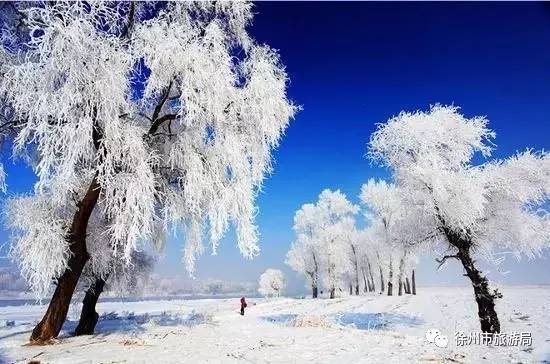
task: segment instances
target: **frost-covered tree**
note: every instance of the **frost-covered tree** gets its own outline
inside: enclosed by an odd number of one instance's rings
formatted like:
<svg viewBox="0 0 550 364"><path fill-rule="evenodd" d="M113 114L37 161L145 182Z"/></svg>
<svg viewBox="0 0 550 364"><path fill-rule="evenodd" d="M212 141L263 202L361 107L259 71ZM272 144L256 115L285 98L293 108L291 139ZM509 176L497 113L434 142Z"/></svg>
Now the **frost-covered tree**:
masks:
<svg viewBox="0 0 550 364"><path fill-rule="evenodd" d="M344 275L350 271L350 262L348 252L349 241L351 238L351 228L353 230L354 220L351 216L346 216L337 221L333 222L325 226L321 235L321 253L323 272L322 279L324 287L328 289L330 297L335 299L336 289L342 286Z"/></svg>
<svg viewBox="0 0 550 364"><path fill-rule="evenodd" d="M354 220L350 219L351 225L345 237L345 241L348 255L348 277L350 284L350 295L352 294L359 295L360 290L360 286L361 264L362 264L361 257L365 255L361 251L366 248L361 244L365 242L361 240L359 231L356 229Z"/></svg>
<svg viewBox="0 0 550 364"><path fill-rule="evenodd" d="M268 269L260 275L258 292L264 296L269 298L274 297L280 297L284 290L286 283L284 275L282 271L275 269Z"/></svg>
<svg viewBox="0 0 550 364"><path fill-rule="evenodd" d="M388 268L387 293L390 297L393 293L393 280L395 268L395 253L396 247L400 242L399 227L405 213L404 207L401 203L400 190L394 185L383 180L377 181L371 178L367 183L362 186L360 197L362 202L372 211L373 218L371 230L379 241L384 243L380 246L388 256ZM379 256L382 253L378 252Z"/></svg>
<svg viewBox="0 0 550 364"><path fill-rule="evenodd" d="M352 216L358 211L358 207L349 202L344 194L339 191L332 191L327 189L321 192L317 202L305 204L296 212L294 219L294 230L297 237L287 255L287 264L296 271L303 274L311 285L313 298L317 297L319 283L323 284L329 292L331 299L335 297L336 289L340 287L345 274L350 271L351 263L350 257L352 240L356 239L355 221Z"/></svg>
<svg viewBox="0 0 550 364"><path fill-rule="evenodd" d="M215 295L220 293L222 292L224 287L223 282L224 281L218 280L213 280L208 282L207 282L205 286L206 286L206 291L211 294Z"/></svg>
<svg viewBox="0 0 550 364"><path fill-rule="evenodd" d="M317 210L314 236L319 245L321 274L321 280L324 286L329 292L330 298L334 298L336 293L336 289L341 286L344 273L349 271L349 261L348 250L349 242L353 234L355 222L353 216L358 212L359 208L350 202L343 193L338 190L332 191L327 189L321 192L315 206Z"/></svg>
<svg viewBox="0 0 550 364"><path fill-rule="evenodd" d="M296 213L294 217L294 224L293 228L297 236L296 240L292 243L285 262L294 270L299 273L304 275L312 290L312 298L318 298L318 289L320 282L320 242L317 236L318 210L314 204L304 204Z"/></svg>
<svg viewBox="0 0 550 364"><path fill-rule="evenodd" d="M287 77L275 51L254 41L245 30L252 17L251 4L244 2L186 2L170 3L56 2L44 4L30 3L17 9L24 19L22 35L12 43L19 47L3 46L0 59L0 99L11 108L18 124L13 142L14 154L25 157L35 169L38 178L34 193L51 206L53 219L50 227L32 226L13 244L21 266L36 271L33 288L42 289L54 280L56 288L45 316L32 333L31 341L43 342L57 336L65 318L74 289L91 254L87 243L88 225L94 214L108 221L105 232L110 254L129 265L140 243L156 241L171 227L181 227L185 234L184 260L189 271L193 271L196 257L203 252L203 236L209 238L213 251L230 224L235 224L240 251L248 258L258 253L254 203L258 188L271 168L271 153L297 108L285 97ZM47 231L48 240L36 234L36 230Z"/></svg>
<svg viewBox="0 0 550 364"><path fill-rule="evenodd" d="M418 205L409 204L405 197L405 191L398 185L381 180L370 179L367 183L362 186L360 198L368 210L366 214L370 224L367 230L367 240L376 254L377 261L382 265L387 265L387 269L380 269L380 276L383 277L386 270L388 279L388 295L393 295L394 278L397 278L398 295L402 295L404 285L408 278L405 279L406 271L412 267L422 243L426 241L431 242L436 234L432 230L430 221L424 221L430 218L420 210ZM382 285L384 281L382 277L381 281Z"/></svg>
<svg viewBox="0 0 550 364"><path fill-rule="evenodd" d="M363 273L368 272L368 276L370 277L370 292L375 291L375 283L374 276L377 275L380 283L380 294L385 293L387 272L387 267L389 260L387 256L388 247L384 242L385 235L382 233L381 229L377 229L378 225L373 225L371 215L367 214L369 226L361 231L360 237L363 247L361 260L363 263ZM367 289L369 285L367 279Z"/></svg>
<svg viewBox="0 0 550 364"><path fill-rule="evenodd" d="M504 160L493 160L476 166L472 161L476 153L488 158L493 148L492 141L496 134L488 127L488 120L483 117L466 118L457 107L436 105L426 112L403 112L380 125L370 139L369 152L371 158L390 168L406 202L422 220L422 226L431 230L430 239L414 238L417 243L430 241L437 242L450 251L440 261L441 265L449 258L457 259L462 265L473 286L482 331L492 333L500 332L500 325L495 308L495 299L502 296L498 291L490 289L487 277L476 267L474 256L490 257L493 253L504 250L520 255L535 256L550 242L550 220L547 212L541 208L547 203L550 191L550 155L545 152L538 153L528 150Z"/></svg>
<svg viewBox="0 0 550 364"><path fill-rule="evenodd" d="M378 260L378 252L377 241L373 238L372 233L368 228L363 229L358 229L356 233L357 257L360 279L363 283L363 288L364 292L374 292L376 289L376 285L374 277L378 273L376 268L380 267ZM380 276L381 282L383 282L383 276Z"/></svg>

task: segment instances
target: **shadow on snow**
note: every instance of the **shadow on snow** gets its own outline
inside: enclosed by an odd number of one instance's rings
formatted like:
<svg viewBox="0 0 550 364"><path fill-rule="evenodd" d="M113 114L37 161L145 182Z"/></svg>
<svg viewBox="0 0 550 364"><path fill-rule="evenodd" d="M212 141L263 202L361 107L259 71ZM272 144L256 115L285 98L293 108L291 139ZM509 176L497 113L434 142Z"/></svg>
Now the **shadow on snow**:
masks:
<svg viewBox="0 0 550 364"><path fill-rule="evenodd" d="M392 329L396 327L407 327L420 325L424 322L419 317L390 313L341 313L334 316L335 322L340 325L349 327L353 327L360 330L385 330Z"/></svg>
<svg viewBox="0 0 550 364"><path fill-rule="evenodd" d="M169 314L165 312L158 314L147 314L136 315L132 312L123 312L119 314L115 312L103 313L99 318L94 334L109 334L115 332L142 332L153 326L182 326L191 327L205 323L211 322L211 318L202 313L193 312L189 314L180 315L176 314ZM72 336L78 323L77 321L67 320L63 326L64 336Z"/></svg>
<svg viewBox="0 0 550 364"><path fill-rule="evenodd" d="M293 314L280 314L276 315L264 316L260 317L260 318L266 321L277 324L283 325L287 325L293 322L298 316L299 315Z"/></svg>
<svg viewBox="0 0 550 364"><path fill-rule="evenodd" d="M339 325L354 328L360 330L386 330L393 329L397 327L408 327L423 324L423 320L418 317L391 313L339 313L335 315L326 317L329 320L334 322ZM279 325L291 326L298 316L295 314L279 314L277 315L262 316L261 319Z"/></svg>

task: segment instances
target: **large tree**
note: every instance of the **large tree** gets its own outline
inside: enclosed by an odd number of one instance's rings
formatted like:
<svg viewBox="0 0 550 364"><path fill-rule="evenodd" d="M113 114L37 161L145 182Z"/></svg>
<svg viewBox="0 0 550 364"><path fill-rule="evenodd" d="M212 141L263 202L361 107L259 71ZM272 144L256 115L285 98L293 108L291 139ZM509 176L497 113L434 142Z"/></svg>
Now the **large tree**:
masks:
<svg viewBox="0 0 550 364"><path fill-rule="evenodd" d="M490 289L487 277L479 269L475 261L475 255L487 257L500 250L511 251L518 255L526 254L530 256L539 253L550 240L550 218L544 210L537 208L547 203L550 192L550 155L545 152L536 153L530 150L515 155L505 160L492 160L479 165L473 162L475 156L489 157L493 147L492 140L496 135L488 126L488 120L483 117L466 118L457 107L436 105L426 112L403 112L380 125L370 139L369 152L371 158L390 168L407 209L413 209L414 215L421 218L423 228L429 228L432 232L424 237L417 237L409 240L419 243L428 241L437 242L450 251L439 262L444 263L448 258L458 259L473 287L482 331L492 333L500 332L500 325L495 308L495 299L502 295L497 291Z"/></svg>
<svg viewBox="0 0 550 364"><path fill-rule="evenodd" d="M275 51L265 45L257 44L245 30L252 17L251 4L243 2L119 3L62 2L42 4L31 3L19 8L26 30L16 43L19 47L2 47L0 93L19 121L14 141L14 153L26 157L34 166L38 180L35 187L35 195L44 197L61 218L52 223L47 242L31 234L19 243L34 247L30 249L15 248L23 265L35 269L39 284L55 279L56 288L45 316L32 332L31 341L44 342L57 336L65 319L70 301L79 278L90 256L87 243L88 223L96 210L107 222L108 252L129 264L133 253L141 242L152 240L171 226L180 226L185 233L184 259L189 270L193 271L196 257L203 251L203 235L207 235L214 250L231 223L235 224L240 251L248 258L258 253L254 203L258 188L271 168L271 151L277 144L296 108L286 97L286 74ZM71 208L65 207L68 199L75 201Z"/></svg>

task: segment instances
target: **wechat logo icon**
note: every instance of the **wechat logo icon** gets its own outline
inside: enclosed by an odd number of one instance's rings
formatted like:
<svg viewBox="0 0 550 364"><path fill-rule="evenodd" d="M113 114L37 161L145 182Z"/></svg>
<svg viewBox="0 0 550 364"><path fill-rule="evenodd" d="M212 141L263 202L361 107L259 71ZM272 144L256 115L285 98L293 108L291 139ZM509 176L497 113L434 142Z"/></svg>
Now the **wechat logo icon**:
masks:
<svg viewBox="0 0 550 364"><path fill-rule="evenodd" d="M436 347L443 348L447 347L448 343L448 337L444 335L441 334L440 330L436 329L428 329L425 335L426 340L430 343L434 343Z"/></svg>

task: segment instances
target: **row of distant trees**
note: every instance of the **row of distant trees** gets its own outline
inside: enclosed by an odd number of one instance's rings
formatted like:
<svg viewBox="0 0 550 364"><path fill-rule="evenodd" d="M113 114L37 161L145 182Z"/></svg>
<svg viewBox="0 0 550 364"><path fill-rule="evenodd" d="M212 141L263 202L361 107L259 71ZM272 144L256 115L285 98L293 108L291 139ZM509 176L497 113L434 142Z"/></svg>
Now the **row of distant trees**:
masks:
<svg viewBox="0 0 550 364"><path fill-rule="evenodd" d="M481 257L493 262L493 254L505 252L519 257L525 255L532 258L550 245L550 217L544 208L548 203L550 192L550 153L536 152L529 149L502 160L495 159L475 164L474 160L489 157L494 147L493 141L495 134L488 126L488 120L483 117L468 118L460 113L458 107L435 105L427 111L403 112L381 124L371 136L368 151L371 160L389 169L392 177L386 181L369 180L362 188L360 197L367 213L367 228L359 232L354 226L354 216L360 208L350 203L340 191L323 191L316 203L303 205L296 213L294 223L296 238L287 257L288 264L307 278L315 298L320 283L330 291L333 298L337 288L348 283L358 293L360 277L363 272L367 273L364 280L367 291L373 271L379 270L380 286L387 285L388 294L392 294L396 281L401 294L404 278L405 290L408 290L407 273L414 264L416 255L422 251L434 251L439 253L437 260L440 267L450 259L457 261L472 284L482 331L492 333L500 332L500 324L495 308L495 300L503 296L499 291L491 288L486 275L480 271L475 257Z"/></svg>
<svg viewBox="0 0 550 364"><path fill-rule="evenodd" d="M324 289L332 299L341 291L348 290L350 295L357 295L378 290L388 295L408 293L416 294L415 269L417 251L411 247L401 244L396 240L390 240L391 228L389 224L391 217L382 215L389 201L382 198L381 194L391 192L392 186L383 182L370 181L363 186L361 198L369 212L369 227L362 229L356 228L356 215L360 212L360 207L351 203L341 191L326 190L321 193L316 203L303 205L295 214L294 227L297 238L292 244L287 256L286 262L290 267L304 276L311 288L313 298L318 297L319 291ZM394 291L394 283L398 289Z"/></svg>

